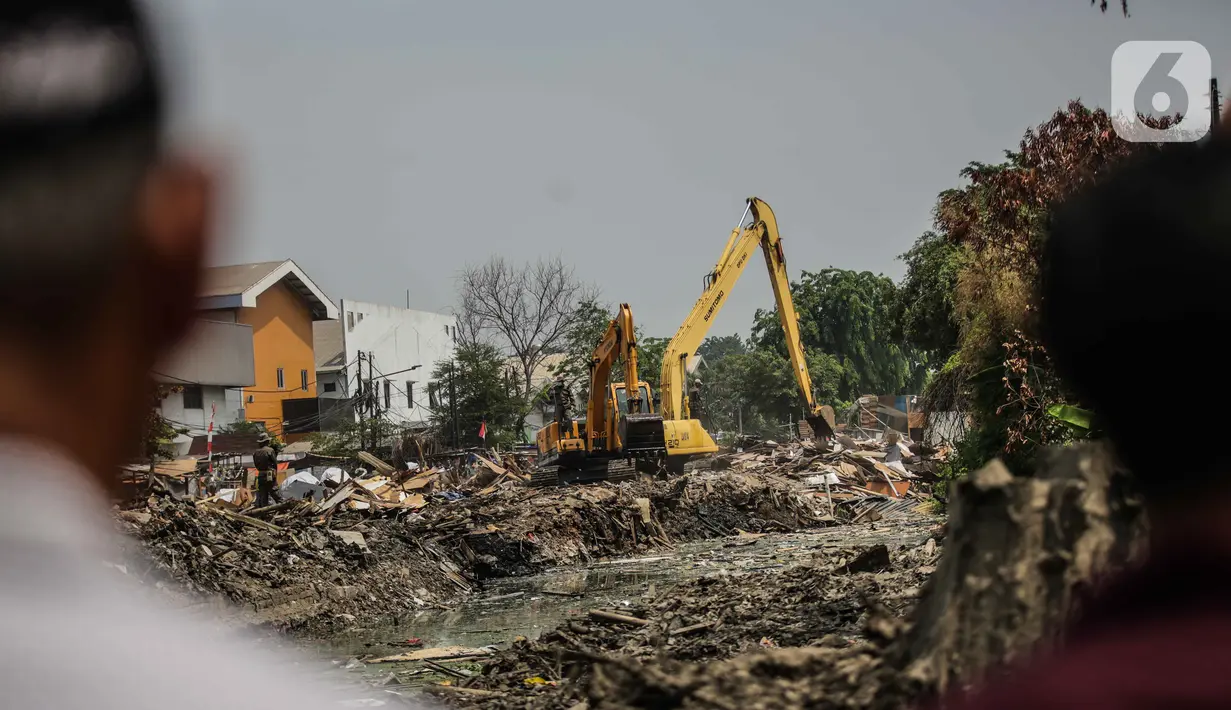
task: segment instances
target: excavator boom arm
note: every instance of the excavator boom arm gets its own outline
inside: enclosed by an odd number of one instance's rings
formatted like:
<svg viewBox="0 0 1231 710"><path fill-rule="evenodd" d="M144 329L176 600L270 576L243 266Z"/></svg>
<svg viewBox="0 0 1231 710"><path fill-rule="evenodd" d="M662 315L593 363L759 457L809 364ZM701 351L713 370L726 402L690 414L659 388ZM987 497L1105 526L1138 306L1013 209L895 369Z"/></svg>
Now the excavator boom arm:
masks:
<svg viewBox="0 0 1231 710"><path fill-rule="evenodd" d="M607 430L608 409L607 404L610 373L617 358L623 359L625 382L633 383L628 390L630 412L640 412L640 399L636 383L638 378L633 316L629 304L621 304L616 317L610 322L606 332L591 356L590 369L590 382L586 421L592 441L595 434Z"/></svg>
<svg viewBox="0 0 1231 710"><path fill-rule="evenodd" d="M798 319L789 290L789 279L775 217L769 206L759 198L753 197L747 200L754 220L747 227L742 224L734 230L713 272L707 277L705 290L666 348L662 365L660 391L662 401L661 410L664 420L690 419L689 403L685 390L686 369L688 360L701 344L735 283L743 272L754 250L759 246L763 252L768 269L778 311L795 377L810 415L816 415L818 411L812 390L812 384L800 338Z"/></svg>

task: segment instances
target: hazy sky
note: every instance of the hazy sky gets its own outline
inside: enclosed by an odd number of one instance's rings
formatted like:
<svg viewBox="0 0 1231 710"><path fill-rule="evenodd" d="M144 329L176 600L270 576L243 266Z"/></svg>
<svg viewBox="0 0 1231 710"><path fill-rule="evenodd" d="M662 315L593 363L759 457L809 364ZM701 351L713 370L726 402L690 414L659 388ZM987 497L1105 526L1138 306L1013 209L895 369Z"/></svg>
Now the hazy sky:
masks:
<svg viewBox="0 0 1231 710"><path fill-rule="evenodd" d="M836 266L901 276L899 256L927 228L937 192L958 184L958 171L971 160L993 161L1071 97L1106 106L1110 57L1118 44L1128 39L1190 39L1204 42L1231 87L1231 3L1214 0L1130 0L1131 17L1099 12L1085 0L768 0L763 3L717 0L620 1L162 0L184 43L184 112L192 126L228 149L231 208L217 264L293 258L332 296L395 304L430 310L451 308L457 270L497 253L518 261L559 254L614 302L628 301L648 334L670 336L689 310L749 195L762 197L776 210L791 272ZM755 308L773 305L761 260L755 260L735 290L711 333L747 332Z"/></svg>

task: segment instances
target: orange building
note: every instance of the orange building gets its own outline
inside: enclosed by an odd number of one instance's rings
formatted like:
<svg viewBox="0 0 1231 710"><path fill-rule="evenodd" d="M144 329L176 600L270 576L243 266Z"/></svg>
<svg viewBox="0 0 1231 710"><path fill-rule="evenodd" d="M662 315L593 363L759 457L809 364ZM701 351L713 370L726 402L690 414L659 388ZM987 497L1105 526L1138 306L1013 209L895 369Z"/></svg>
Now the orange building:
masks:
<svg viewBox="0 0 1231 710"><path fill-rule="evenodd" d="M199 304L204 319L246 324L252 326L255 384L241 393L246 420L263 422L269 433L285 437L297 430L310 430L313 416L319 420L313 345L313 321L338 319L337 308L324 293L292 260L213 267L207 273Z"/></svg>

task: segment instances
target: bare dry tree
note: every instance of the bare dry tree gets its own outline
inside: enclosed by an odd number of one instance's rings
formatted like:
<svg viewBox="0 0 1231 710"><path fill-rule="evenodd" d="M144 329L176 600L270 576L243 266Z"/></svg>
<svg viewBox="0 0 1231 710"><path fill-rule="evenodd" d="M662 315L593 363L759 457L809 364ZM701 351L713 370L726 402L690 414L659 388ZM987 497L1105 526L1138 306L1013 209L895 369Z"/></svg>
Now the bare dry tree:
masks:
<svg viewBox="0 0 1231 710"><path fill-rule="evenodd" d="M538 394L535 388L534 375L547 356L561 349L581 314L577 306L586 299L597 297L597 288L578 279L572 267L568 266L558 256L522 265L513 264L501 257L493 257L482 265L466 267L459 279L460 305L458 317L459 335L466 342L490 342L505 349L518 365L519 390L523 400L523 423Z"/></svg>
<svg viewBox="0 0 1231 710"><path fill-rule="evenodd" d="M488 342L488 333L485 333L484 323L478 313L481 309L475 307L473 303L474 295L463 290L460 304L454 308L453 313L455 318L456 340L460 345L469 346Z"/></svg>

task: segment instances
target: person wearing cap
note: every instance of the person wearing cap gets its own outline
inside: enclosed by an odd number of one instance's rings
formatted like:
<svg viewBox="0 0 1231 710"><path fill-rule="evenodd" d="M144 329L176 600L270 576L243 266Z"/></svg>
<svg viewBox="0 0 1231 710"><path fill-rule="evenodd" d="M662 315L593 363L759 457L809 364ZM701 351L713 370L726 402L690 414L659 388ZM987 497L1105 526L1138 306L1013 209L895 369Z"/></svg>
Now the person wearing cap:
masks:
<svg viewBox="0 0 1231 710"><path fill-rule="evenodd" d="M280 497L276 489L277 454L272 445L270 435L264 431L258 435L257 443L261 445L253 454L253 465L257 470L257 479L256 484L257 490L256 507L264 507L270 505L271 499L280 501Z"/></svg>
<svg viewBox="0 0 1231 710"><path fill-rule="evenodd" d="M275 652L234 634L195 605L170 606L170 596L144 580L148 562L132 564L118 540L109 500L119 481L118 466L142 456L141 444L154 390L151 373L187 333L194 319L215 210L215 181L206 162L173 149L166 139L166 85L148 25L133 0L7 0L0 4L0 570L0 684L5 708L56 708L224 710L337 708L328 672L286 649ZM84 660L65 673L65 649ZM202 683L197 668L210 669Z"/></svg>

